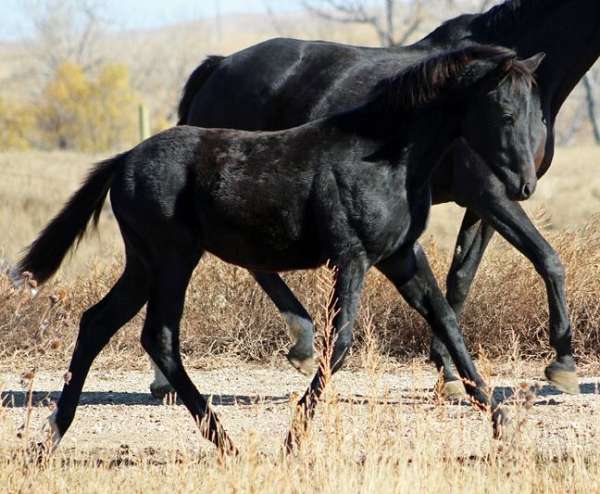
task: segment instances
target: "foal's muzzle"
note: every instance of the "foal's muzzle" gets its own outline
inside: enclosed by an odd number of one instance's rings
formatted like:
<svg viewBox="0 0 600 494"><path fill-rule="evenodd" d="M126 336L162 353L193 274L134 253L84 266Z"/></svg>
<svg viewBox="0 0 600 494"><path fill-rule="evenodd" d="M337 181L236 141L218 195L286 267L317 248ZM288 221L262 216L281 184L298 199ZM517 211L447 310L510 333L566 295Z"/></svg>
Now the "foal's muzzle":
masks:
<svg viewBox="0 0 600 494"><path fill-rule="evenodd" d="M520 200L525 200L532 196L536 188L536 182L531 181L527 181L522 185L520 193Z"/></svg>

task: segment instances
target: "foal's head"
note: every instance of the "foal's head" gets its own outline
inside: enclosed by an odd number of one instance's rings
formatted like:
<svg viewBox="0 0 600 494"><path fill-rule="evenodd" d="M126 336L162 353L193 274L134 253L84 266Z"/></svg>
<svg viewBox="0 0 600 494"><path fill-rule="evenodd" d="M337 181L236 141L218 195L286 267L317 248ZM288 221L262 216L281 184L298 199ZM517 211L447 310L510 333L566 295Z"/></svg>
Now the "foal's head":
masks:
<svg viewBox="0 0 600 494"><path fill-rule="evenodd" d="M462 120L461 133L471 146L488 164L505 185L508 196L515 200L528 199L534 192L537 182L535 159L536 152L545 139L546 132L538 90L535 84L534 74L544 57L542 53L525 60L518 60L514 55L502 62L497 73L481 83L466 100L465 113Z"/></svg>
<svg viewBox="0 0 600 494"><path fill-rule="evenodd" d="M377 96L374 100L380 105L399 111L416 114L429 108L452 114L457 130L457 137L462 136L505 184L508 195L514 199L525 199L533 193L537 182L534 155L545 134L540 100L535 83L534 73L545 56L538 54L526 60L518 60L515 51L500 47L477 45L462 49L449 51L431 57L404 70L394 77L381 82L376 89Z"/></svg>

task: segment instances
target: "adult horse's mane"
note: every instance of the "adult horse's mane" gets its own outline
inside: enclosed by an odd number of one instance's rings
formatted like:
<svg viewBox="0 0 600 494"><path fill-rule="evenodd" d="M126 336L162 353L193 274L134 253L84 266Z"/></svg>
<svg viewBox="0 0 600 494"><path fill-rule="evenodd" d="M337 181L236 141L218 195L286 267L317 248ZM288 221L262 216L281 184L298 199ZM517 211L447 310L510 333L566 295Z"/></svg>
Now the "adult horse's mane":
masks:
<svg viewBox="0 0 600 494"><path fill-rule="evenodd" d="M178 106L178 125L183 125L188 112L191 107L193 100L197 93L204 84L213 71L225 58L222 56L212 55L207 57L203 63L194 70L187 80L183 90L182 97Z"/></svg>
<svg viewBox="0 0 600 494"><path fill-rule="evenodd" d="M492 37L497 40L497 34L507 35L516 34L522 26L526 26L537 21L542 11L545 13L565 4L571 0L507 0L501 4L495 6L486 12L479 15L474 16L471 27L473 32L481 35L484 39Z"/></svg>
<svg viewBox="0 0 600 494"><path fill-rule="evenodd" d="M384 79L377 84L372 91L372 95L364 106L371 109L385 110L393 113L404 112L409 112L436 102L449 94L453 88L457 87L459 80L469 76L469 64L475 61L488 61L496 64L499 70L498 76L510 76L515 84L525 84L530 85L534 83L534 75L528 67L516 58L516 54L513 50L503 47L488 45L475 45L460 49L446 51L423 60L402 70L394 76Z"/></svg>

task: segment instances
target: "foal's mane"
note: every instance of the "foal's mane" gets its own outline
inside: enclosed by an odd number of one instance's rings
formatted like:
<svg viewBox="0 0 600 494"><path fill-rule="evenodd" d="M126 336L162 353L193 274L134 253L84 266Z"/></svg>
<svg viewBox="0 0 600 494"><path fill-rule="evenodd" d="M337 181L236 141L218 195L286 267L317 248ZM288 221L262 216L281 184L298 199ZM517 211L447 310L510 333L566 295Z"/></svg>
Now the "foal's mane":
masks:
<svg viewBox="0 0 600 494"><path fill-rule="evenodd" d="M373 90L371 99L365 106L391 112L408 112L436 102L447 95L448 91L455 87L459 77L466 77L468 70L467 65L477 60L495 62L503 69L506 76L511 77L513 84L526 84L530 86L534 83L534 75L525 64L517 60L515 52L507 48L488 45L475 45L460 49L447 51L432 56L401 71L395 75L379 82Z"/></svg>

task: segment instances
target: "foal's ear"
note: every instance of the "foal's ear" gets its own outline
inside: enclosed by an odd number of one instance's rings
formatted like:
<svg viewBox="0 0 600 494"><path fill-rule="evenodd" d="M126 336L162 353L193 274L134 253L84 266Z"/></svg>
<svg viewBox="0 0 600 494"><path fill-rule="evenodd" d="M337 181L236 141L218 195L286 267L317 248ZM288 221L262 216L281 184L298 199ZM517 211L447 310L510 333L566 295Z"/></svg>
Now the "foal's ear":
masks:
<svg viewBox="0 0 600 494"><path fill-rule="evenodd" d="M477 85L485 81L493 79L503 79L511 69L513 63L516 59L516 56L511 54L500 58L490 59L477 59L472 61L467 64L462 74L457 78L456 87L459 91L472 89Z"/></svg>
<svg viewBox="0 0 600 494"><path fill-rule="evenodd" d="M540 52L526 59L520 61L532 74L538 69L542 62L546 57L546 53Z"/></svg>

